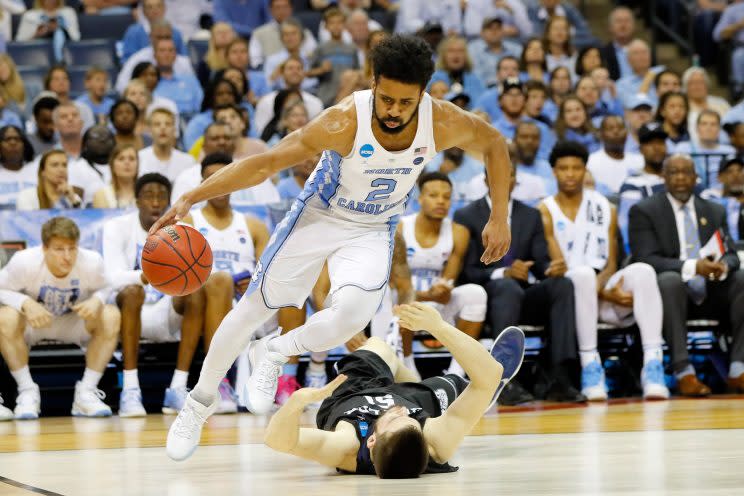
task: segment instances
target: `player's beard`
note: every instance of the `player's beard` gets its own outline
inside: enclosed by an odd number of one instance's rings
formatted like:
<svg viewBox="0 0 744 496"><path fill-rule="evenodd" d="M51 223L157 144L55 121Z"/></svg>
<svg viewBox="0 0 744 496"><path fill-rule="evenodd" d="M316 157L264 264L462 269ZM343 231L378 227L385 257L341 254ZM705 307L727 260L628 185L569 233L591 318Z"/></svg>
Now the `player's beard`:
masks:
<svg viewBox="0 0 744 496"><path fill-rule="evenodd" d="M409 120L406 122L404 124L400 118L392 118L390 117L383 119L377 114L376 109L373 110L375 119L378 121L378 124L382 131L388 134L399 134L417 117L418 113L418 106ZM400 124L395 128L390 128L385 124L386 120L388 122L395 122Z"/></svg>

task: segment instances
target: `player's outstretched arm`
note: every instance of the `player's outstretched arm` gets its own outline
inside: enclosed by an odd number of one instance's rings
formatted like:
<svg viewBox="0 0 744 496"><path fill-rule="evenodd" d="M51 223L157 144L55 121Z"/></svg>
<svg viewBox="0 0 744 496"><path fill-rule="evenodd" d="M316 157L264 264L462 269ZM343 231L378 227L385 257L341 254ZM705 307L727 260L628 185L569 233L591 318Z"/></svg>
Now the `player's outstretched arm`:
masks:
<svg viewBox="0 0 744 496"><path fill-rule="evenodd" d="M510 163L507 144L501 133L481 118L448 102L436 101L434 108L435 136L438 151L454 147L460 148L471 155L482 158L486 168L489 185L489 192L492 202L491 214L482 234L485 249L481 259L482 263L490 264L500 259L507 253L511 239L511 231L507 221L508 214Z"/></svg>
<svg viewBox="0 0 744 496"><path fill-rule="evenodd" d="M448 461L456 450L464 437L473 429L492 399L503 373L503 367L491 357L490 353L477 341L444 321L434 307L417 302L412 304L396 307L396 313L400 319L401 325L409 329L426 330L445 345L467 373L471 381L464 391L440 417L428 419L424 427L424 435L430 448L430 455L438 462Z"/></svg>
<svg viewBox="0 0 744 496"><path fill-rule="evenodd" d="M182 220L188 213L193 204L257 185L281 170L291 167L308 159L314 158L325 149L332 149L344 156L351 150L356 130L356 116L354 106L345 101L339 105L329 108L304 127L289 134L274 147L267 151L235 162L221 169L192 190L184 194L150 229L150 235L165 225Z"/></svg>
<svg viewBox="0 0 744 496"><path fill-rule="evenodd" d="M334 390L346 380L346 376L341 375L322 388L303 388L294 392L289 399L274 415L271 419L264 435L264 443L274 450L290 454L328 466L354 471L355 467L355 453L358 448L358 443L353 427L349 430L341 428L334 431L325 431L320 429L300 427L301 416L306 406L317 401L321 401L332 394ZM348 466L352 462L354 466Z"/></svg>

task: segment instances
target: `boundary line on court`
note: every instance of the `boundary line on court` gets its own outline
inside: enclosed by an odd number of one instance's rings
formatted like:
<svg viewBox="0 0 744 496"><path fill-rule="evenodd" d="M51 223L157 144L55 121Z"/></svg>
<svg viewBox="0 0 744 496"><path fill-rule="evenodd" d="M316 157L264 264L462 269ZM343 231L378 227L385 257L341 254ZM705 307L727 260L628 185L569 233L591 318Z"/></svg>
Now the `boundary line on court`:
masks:
<svg viewBox="0 0 744 496"><path fill-rule="evenodd" d="M11 486L28 491L33 493L40 494L47 496L64 496L64 495L26 484L1 476L0 477L0 483L4 483Z"/></svg>

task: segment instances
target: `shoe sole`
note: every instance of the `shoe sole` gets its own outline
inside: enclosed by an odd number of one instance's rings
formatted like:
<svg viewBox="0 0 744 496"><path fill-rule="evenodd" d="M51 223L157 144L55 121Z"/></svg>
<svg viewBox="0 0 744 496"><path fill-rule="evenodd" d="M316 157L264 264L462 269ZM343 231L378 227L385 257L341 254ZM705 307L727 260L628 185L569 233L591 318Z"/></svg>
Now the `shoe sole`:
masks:
<svg viewBox="0 0 744 496"><path fill-rule="evenodd" d="M95 412L91 414L88 414L80 410L72 410L71 415L75 417L100 418L113 416L111 411L103 411Z"/></svg>
<svg viewBox="0 0 744 496"><path fill-rule="evenodd" d="M170 415L179 414L177 413L181 410L179 409L175 409L167 407L162 407L161 411L162 411L163 414Z"/></svg>
<svg viewBox="0 0 744 496"><path fill-rule="evenodd" d="M145 412L141 412L125 413L119 412L117 415L121 418L131 418L144 417L148 414Z"/></svg>
<svg viewBox="0 0 744 496"><path fill-rule="evenodd" d="M39 418L39 414L22 414L20 415L16 415L14 416L15 420L36 420Z"/></svg>
<svg viewBox="0 0 744 496"><path fill-rule="evenodd" d="M517 366L507 378L503 376L491 402L486 409L487 412L495 405L501 393L505 387L518 373L524 360L525 346L525 336L523 331L519 328L515 326L509 326L500 333L495 340L489 352L494 359L493 353L499 343L500 339L516 332L521 336L521 354L519 362ZM503 374L507 374L505 370Z"/></svg>

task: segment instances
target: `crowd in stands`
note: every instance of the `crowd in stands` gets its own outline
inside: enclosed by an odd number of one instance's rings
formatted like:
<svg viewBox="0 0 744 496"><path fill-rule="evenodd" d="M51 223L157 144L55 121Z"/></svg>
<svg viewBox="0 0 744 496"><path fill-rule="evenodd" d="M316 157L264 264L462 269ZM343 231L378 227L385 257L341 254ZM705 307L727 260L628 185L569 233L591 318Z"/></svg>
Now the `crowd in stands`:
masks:
<svg viewBox="0 0 744 496"><path fill-rule="evenodd" d="M495 267L482 267L480 233L491 209L483 163L459 149L442 150L429 166L409 212L439 221L431 212L431 194L444 195L457 223L469 231L469 246L453 282L482 286L488 311L480 319L493 329L529 321L546 326L553 381L545 391L530 393L513 380L501 401L511 405L537 397L566 401L603 400L608 394L597 344L597 321L623 326L637 322L644 350L642 385L645 398L667 398L663 364L684 396L706 396L711 390L699 381L687 355L686 320L696 315L719 320L731 338L729 387L744 393L744 295L735 245L744 235L744 105L714 95L706 65L715 64L717 42L733 40L732 76L736 89L744 88L744 1L701 0L695 22L702 64L679 73L653 63L652 50L636 30L634 10L619 5L610 12L606 33L593 33L578 7L565 0L110 0L35 0L31 6L19 0L2 0L0 8L0 86L0 209L14 210L112 208L132 211L104 229L140 238L163 208L228 162L266 151L329 107L371 84L370 50L393 32L420 36L431 46L436 70L425 90L489 121L509 142L513 170L511 199L512 249ZM83 310L100 312L95 319L74 305L59 311L78 312L98 341L76 395L74 411L81 415L111 414L96 393L103 355L109 354L112 319L120 326L125 358L125 402L130 414L139 415L136 342L145 334L139 309L157 301L139 270L137 249L104 246L103 261L114 258L127 285L107 295L93 277L85 293L100 300ZM20 314L34 325L21 297L8 300L5 290L23 293L27 288L13 286L5 269L0 274L2 353L19 386L20 419L38 416L38 392L24 360L9 358L10 346L25 347L16 333ZM208 217L233 207L286 204L298 196L316 162L309 160L254 188L234 193L227 204L198 205L196 222L223 222ZM129 16L119 40L102 31L95 38L110 42L110 57L81 67L72 63L80 46L82 16ZM207 342L216 327L211 320L167 338L189 337L164 403L164 411L177 412L185 396L186 372L200 335ZM171 325L187 314L203 313L207 301L223 301L235 282L231 277L208 286L200 297L165 305L158 317ZM51 240L78 243L76 227L58 222L42 231L45 245ZM32 45L47 49L49 64L29 63L21 48ZM266 244L255 243L260 230L250 221L253 263ZM718 256L700 255L711 239L721 240ZM570 361L581 361L581 387L571 377ZM446 284L436 298L422 289L420 299L450 298ZM583 232L591 240L581 256L576 254ZM583 203L560 203L578 191ZM223 412L231 411L229 382ZM409 346L404 346L408 365L415 367ZM231 275L252 270L240 264ZM665 363L661 349L664 342L670 352ZM83 255L99 264L94 252Z"/></svg>

